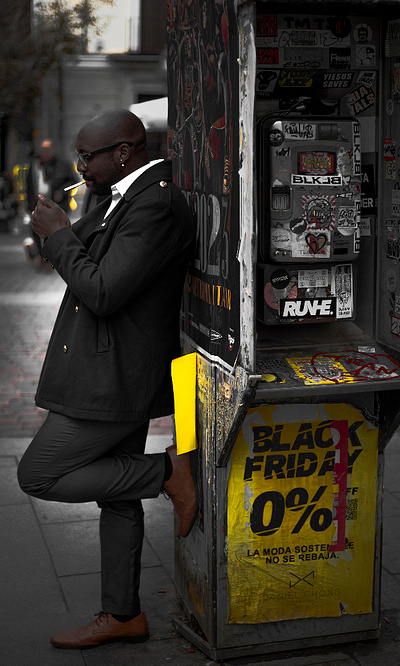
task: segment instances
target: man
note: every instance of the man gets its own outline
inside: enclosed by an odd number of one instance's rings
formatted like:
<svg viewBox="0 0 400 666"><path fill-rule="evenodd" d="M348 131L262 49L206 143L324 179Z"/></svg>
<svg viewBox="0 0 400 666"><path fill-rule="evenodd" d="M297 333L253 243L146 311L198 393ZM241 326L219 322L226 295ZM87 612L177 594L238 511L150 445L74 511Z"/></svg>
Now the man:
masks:
<svg viewBox="0 0 400 666"><path fill-rule="evenodd" d="M31 213L35 207L38 195L42 195L50 198L58 204L65 212L69 212L70 192L64 192L64 187L72 184L76 181L76 176L72 164L68 161L59 157L56 155L53 143L49 138L40 143L38 159L33 161L28 172L27 179L27 198L28 212ZM33 231L33 235L39 256L41 255L41 244L39 236Z"/></svg>
<svg viewBox="0 0 400 666"><path fill-rule="evenodd" d="M38 194L48 197L57 203L64 211L68 212L69 208L70 193L64 191L64 187L74 183L77 178L72 165L68 160L60 158L56 155L53 143L49 138L40 143L38 159L33 162L28 172L27 181L27 196L29 211L30 212L34 209Z"/></svg>
<svg viewBox="0 0 400 666"><path fill-rule="evenodd" d="M72 227L65 212L51 200L40 196L31 219L36 233L44 240L42 252L68 284L51 337L36 394L36 404L50 413L23 457L18 470L20 486L27 494L47 500L71 502L96 501L101 509L100 524L103 609L94 623L52 636L52 645L62 648L86 648L117 640L142 641L148 637L148 625L138 595L144 517L140 499L156 497L162 489L170 495L179 519L179 534L186 537L195 519L196 499L189 454L177 456L175 446L160 454L144 455L149 419L169 414L174 410L169 362L180 354L179 337L180 300L193 242L193 220L183 195L172 182L170 162L161 160L149 164L146 149L146 135L141 121L127 110L105 111L85 124L77 136L78 171L82 173L89 189L98 196L112 193Z"/></svg>

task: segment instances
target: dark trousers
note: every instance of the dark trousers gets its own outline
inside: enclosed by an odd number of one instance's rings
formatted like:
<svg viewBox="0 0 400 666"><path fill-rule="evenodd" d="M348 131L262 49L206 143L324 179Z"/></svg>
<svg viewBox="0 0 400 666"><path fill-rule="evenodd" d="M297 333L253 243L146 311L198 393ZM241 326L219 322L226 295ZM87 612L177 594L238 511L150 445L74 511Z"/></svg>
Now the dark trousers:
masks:
<svg viewBox="0 0 400 666"><path fill-rule="evenodd" d="M157 497L160 492L165 472L164 454L144 454L149 422L124 423L116 422L103 422L74 419L51 412L23 456L18 469L18 478L22 491L40 499L70 503L96 501L101 510L100 521L102 607L105 612L123 615L140 613L139 596L140 564L144 530L142 499Z"/></svg>

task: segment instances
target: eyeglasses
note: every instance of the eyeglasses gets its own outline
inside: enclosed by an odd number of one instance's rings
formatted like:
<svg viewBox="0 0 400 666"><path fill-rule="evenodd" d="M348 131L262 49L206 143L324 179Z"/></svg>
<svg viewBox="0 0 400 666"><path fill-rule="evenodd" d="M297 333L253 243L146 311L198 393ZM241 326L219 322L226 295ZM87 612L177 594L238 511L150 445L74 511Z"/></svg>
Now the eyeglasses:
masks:
<svg viewBox="0 0 400 666"><path fill-rule="evenodd" d="M123 144L126 144L131 147L135 144L125 141L121 141L98 149L97 149L87 153L81 153L77 150L75 151L78 158L86 169L88 167L87 160L93 157L94 155L107 152L112 150L117 147Z"/></svg>

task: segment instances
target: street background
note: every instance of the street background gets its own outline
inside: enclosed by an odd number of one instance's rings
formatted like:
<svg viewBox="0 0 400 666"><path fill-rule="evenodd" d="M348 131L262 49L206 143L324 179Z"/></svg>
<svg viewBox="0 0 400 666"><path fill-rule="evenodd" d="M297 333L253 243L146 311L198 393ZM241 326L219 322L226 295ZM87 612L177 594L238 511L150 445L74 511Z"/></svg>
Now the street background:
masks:
<svg viewBox="0 0 400 666"><path fill-rule="evenodd" d="M0 661L5 666L107 666L145 663L149 666L168 664L195 666L214 663L175 631L172 622L172 617L184 617L174 591L174 533L172 505L161 496L155 500L145 500L146 528L141 592L144 610L149 618L151 634L149 642L140 645L118 644L87 650L58 650L50 646L49 639L52 634L93 620L99 606L100 565L98 535L98 509L95 503L66 505L29 498L20 491L15 477L18 461L46 415L45 411L35 407L34 398L37 382L48 341L65 286L56 272L47 268L38 269L26 260L23 247L23 237L0 231L0 520L2 539L0 554L1 625L0 640ZM400 437L397 433L386 449L382 575L382 634L378 640L261 656L230 659L221 662L233 666L273 664L277 666L353 666L400 665ZM152 420L148 441L148 452L161 451L172 442L171 418Z"/></svg>

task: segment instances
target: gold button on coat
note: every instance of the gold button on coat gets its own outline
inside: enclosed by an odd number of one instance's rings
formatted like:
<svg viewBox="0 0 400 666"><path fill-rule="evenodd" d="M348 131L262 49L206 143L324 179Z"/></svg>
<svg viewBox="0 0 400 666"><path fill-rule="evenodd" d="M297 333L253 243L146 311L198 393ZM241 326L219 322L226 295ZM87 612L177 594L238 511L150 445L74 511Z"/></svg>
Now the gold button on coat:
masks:
<svg viewBox="0 0 400 666"><path fill-rule="evenodd" d="M65 344L63 347L63 351L66 353L68 350L68 348Z"/></svg>
<svg viewBox="0 0 400 666"><path fill-rule="evenodd" d="M160 181L160 186L164 188L167 187L167 182L163 180L164 181Z"/></svg>
<svg viewBox="0 0 400 666"><path fill-rule="evenodd" d="M75 312L78 313L79 311L79 306L75 306Z"/></svg>

